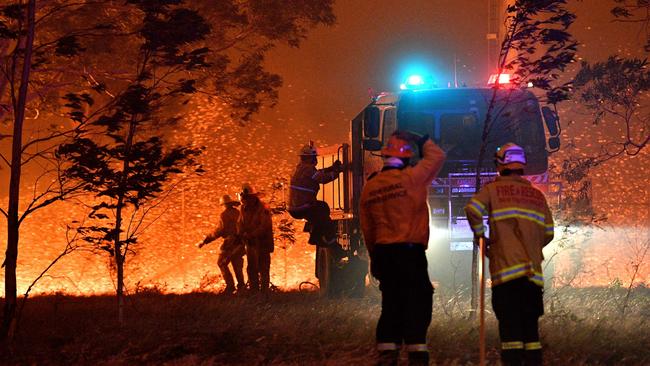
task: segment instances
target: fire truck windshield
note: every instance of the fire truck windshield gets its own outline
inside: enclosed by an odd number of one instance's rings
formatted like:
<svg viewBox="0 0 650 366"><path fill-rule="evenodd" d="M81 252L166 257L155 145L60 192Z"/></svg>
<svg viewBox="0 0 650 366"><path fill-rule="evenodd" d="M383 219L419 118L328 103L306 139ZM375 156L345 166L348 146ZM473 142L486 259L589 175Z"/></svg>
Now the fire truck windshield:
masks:
<svg viewBox="0 0 650 366"><path fill-rule="evenodd" d="M427 134L447 153L447 161L442 173L455 171L459 169L474 170L481 146L483 127L493 89L464 89L440 89L418 92L408 92L403 94L399 100L397 116L398 128L408 130L422 135ZM527 90L497 90L486 147L486 153L482 169L493 170L492 154L498 146L507 142L514 142L524 147L529 157L525 174L541 174L547 170L547 160L546 143L540 109L536 97Z"/></svg>

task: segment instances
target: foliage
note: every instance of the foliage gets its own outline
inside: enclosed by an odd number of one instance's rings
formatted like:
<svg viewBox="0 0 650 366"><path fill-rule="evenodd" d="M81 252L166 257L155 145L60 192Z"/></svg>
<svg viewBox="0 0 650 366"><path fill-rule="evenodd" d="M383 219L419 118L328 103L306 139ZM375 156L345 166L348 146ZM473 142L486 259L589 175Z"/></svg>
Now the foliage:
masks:
<svg viewBox="0 0 650 366"><path fill-rule="evenodd" d="M95 107L94 98L88 93L70 93L65 96L72 120L82 125L77 131L73 141L59 146L57 154L65 163L64 176L83 183L83 189L96 195L91 201L89 217L95 223L78 229L86 241L108 252L114 259L117 271L117 294L121 298L123 285L123 266L131 246L136 244L138 236L146 227L143 223L155 200L162 195L171 177L192 165L200 150L189 146L170 146L163 138L163 128L175 120L163 120L159 114L163 106L176 97L191 94L197 91L192 86L196 80L184 76L198 69L208 66L206 59L208 49L196 44L205 39L211 28L196 11L178 5L179 1L150 2L133 0L128 3L142 13L141 24L137 27L140 42L137 48L137 65L130 80L119 93L100 107ZM93 114L87 115L84 109L96 108ZM185 29L182 33L170 31L179 28ZM94 92L102 97L102 89Z"/></svg>
<svg viewBox="0 0 650 366"><path fill-rule="evenodd" d="M109 312L115 301L107 297L80 297L52 296L35 298L26 310L24 332L19 334L14 352L5 359L11 364L74 364L83 363L154 364L280 364L284 365L371 364L376 360L375 341L375 326L381 310L380 300L376 293L366 299L339 299L335 301L319 298L318 293L272 293L266 300L255 297L219 296L201 293L182 295L160 295L153 292L131 297L133 311L123 329L115 329ZM648 289L640 286L632 291L629 314L621 319L616 302L626 291L617 288L587 289L568 288L546 293L546 313L541 319L541 332L546 362L554 365L609 364L643 365L650 361L647 346L650 336L648 318L650 308ZM474 323L466 318L466 311L444 312L436 291L428 342L434 364L447 365L476 363L478 359L478 334L473 330ZM496 365L500 348L496 321L488 305L487 324L487 342L489 362ZM465 301L459 308L468 308Z"/></svg>
<svg viewBox="0 0 650 366"><path fill-rule="evenodd" d="M507 7L506 29L506 35L502 43L499 61L499 73L504 70L513 71L515 76L512 82L517 85L525 85L530 82L536 87L546 91L548 104L555 104L568 98L569 85L565 83L556 85L559 81L561 74L574 60L577 47L577 43L568 31L575 19L575 14L566 9L566 0L518 0Z"/></svg>
<svg viewBox="0 0 650 366"><path fill-rule="evenodd" d="M612 15L615 17L616 21L624 22L641 23L641 31L645 33L646 41L644 48L646 52L650 52L650 1L646 0L612 0L616 5L611 10Z"/></svg>
<svg viewBox="0 0 650 366"><path fill-rule="evenodd" d="M650 73L647 60L635 58L625 59L615 56L610 56L607 61L590 63L582 62L581 68L575 78L574 83L578 100L595 114L594 125L606 124L611 125L621 123L623 127L623 137L619 141L613 138L602 145L599 154L581 163L591 168L617 156L626 155L633 156L638 154L650 143L650 111L648 107L650 88Z"/></svg>

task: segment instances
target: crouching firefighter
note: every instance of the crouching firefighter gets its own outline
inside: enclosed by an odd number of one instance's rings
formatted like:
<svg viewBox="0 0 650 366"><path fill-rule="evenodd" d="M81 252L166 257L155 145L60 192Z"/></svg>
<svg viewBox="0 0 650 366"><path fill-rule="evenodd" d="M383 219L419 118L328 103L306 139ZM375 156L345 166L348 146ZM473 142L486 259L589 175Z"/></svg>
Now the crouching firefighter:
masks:
<svg viewBox="0 0 650 366"><path fill-rule="evenodd" d="M543 301L542 248L554 238L554 223L546 200L543 194L522 177L526 159L524 149L513 143L507 143L498 148L494 159L499 175L494 182L488 184L472 197L465 209L469 223L477 239L486 235L482 217L487 216L489 221L489 244L487 253L492 284L492 305L499 324L499 333L501 341L501 358L504 365L542 365L542 351L539 337L538 320L543 313Z"/></svg>
<svg viewBox="0 0 650 366"><path fill-rule="evenodd" d="M335 161L332 166L322 169L316 169L317 159L317 152L311 143L300 150L300 161L291 177L290 186L289 206L288 211L293 218L300 219L306 219L310 229L309 243L335 249L340 257L342 251L337 242L337 230L335 222L330 217L330 207L326 202L316 199L321 184L328 183L336 179L343 170L340 160Z"/></svg>
<svg viewBox="0 0 650 366"><path fill-rule="evenodd" d="M382 297L382 308L376 331L377 348L379 352L379 365L397 365L400 346L404 343L408 352L409 365L428 365L429 357L426 340L427 330L431 322L432 310L433 287L429 279L427 260L425 254L429 238L429 212L427 204L428 188L444 163L445 153L426 136L422 138L407 132L396 131L389 139L386 146L381 150L384 163L382 170L366 183L361 194L360 205L360 218L364 240L371 259L371 274L379 280ZM408 166L417 142L422 159L413 167Z"/></svg>
<svg viewBox="0 0 650 366"><path fill-rule="evenodd" d="M244 243L238 235L237 223L241 212L235 207L241 205L238 201L233 199L228 195L224 195L220 200L220 204L225 206L225 210L221 213L218 227L201 242L198 247L201 248L205 245L221 237L225 240L221 246L217 263L219 268L226 283L226 287L223 293L230 294L234 293L237 288L238 292L246 287L243 274L243 258L245 251ZM232 264L237 284L236 288L232 274L229 269L229 264Z"/></svg>

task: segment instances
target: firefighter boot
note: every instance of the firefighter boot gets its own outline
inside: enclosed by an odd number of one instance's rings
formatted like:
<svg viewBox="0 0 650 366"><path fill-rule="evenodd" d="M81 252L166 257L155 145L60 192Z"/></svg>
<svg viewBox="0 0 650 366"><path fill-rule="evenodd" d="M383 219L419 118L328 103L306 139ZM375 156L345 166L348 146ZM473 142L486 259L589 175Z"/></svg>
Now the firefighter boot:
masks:
<svg viewBox="0 0 650 366"><path fill-rule="evenodd" d="M541 366L543 365L542 358L542 350L540 349L537 349L533 350L525 350L524 353L524 361L526 366Z"/></svg>
<svg viewBox="0 0 650 366"><path fill-rule="evenodd" d="M399 350L385 350L383 351L379 351L379 354L376 366L398 366Z"/></svg>
<svg viewBox="0 0 650 366"><path fill-rule="evenodd" d="M501 350L501 361L504 366L520 366L524 365L524 349L509 349L507 350Z"/></svg>
<svg viewBox="0 0 650 366"><path fill-rule="evenodd" d="M415 351L413 352L409 352L408 355L408 365L411 366L425 366L429 365L429 355L428 351Z"/></svg>

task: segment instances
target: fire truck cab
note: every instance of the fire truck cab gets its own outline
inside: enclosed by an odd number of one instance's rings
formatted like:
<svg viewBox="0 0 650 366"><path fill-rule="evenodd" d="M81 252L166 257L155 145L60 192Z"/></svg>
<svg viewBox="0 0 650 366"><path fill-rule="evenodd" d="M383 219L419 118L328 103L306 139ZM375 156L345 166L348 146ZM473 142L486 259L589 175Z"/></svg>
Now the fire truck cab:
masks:
<svg viewBox="0 0 650 366"><path fill-rule="evenodd" d="M463 209L475 190L476 171L480 171L482 185L488 182L496 175L492 154L498 146L507 142L515 142L526 150L528 161L525 171L526 177L549 195L559 195L559 185L548 181L548 154L559 149L559 123L557 115L548 107L540 107L538 99L529 89L485 87L413 90L379 94L351 121L349 142L324 151L319 160L323 167L338 159L346 163L348 168L337 180L322 187L319 198L329 203L332 210L332 218L338 222L339 241L350 253L349 262L335 263L328 256L325 249L319 248L316 263L317 274L322 290L331 295L349 292L357 295L365 289L368 260L359 223L359 200L362 188L369 175L382 169L382 161L379 150L393 132L398 129L428 136L447 153L446 163L429 189L430 225L429 248L427 252L430 276L435 283L457 286L471 283L472 234ZM491 101L493 105L484 162L478 167L477 160L482 142L483 126ZM411 164L417 164L417 151Z"/></svg>

